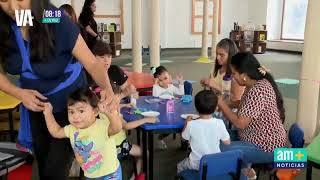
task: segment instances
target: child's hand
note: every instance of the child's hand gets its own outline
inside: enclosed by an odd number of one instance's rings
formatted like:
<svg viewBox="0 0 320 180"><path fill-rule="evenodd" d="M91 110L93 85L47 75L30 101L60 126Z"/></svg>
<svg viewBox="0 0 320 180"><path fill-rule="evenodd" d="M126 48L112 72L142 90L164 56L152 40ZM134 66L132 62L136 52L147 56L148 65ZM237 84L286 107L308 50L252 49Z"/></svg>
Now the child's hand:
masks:
<svg viewBox="0 0 320 180"><path fill-rule="evenodd" d="M183 83L183 78L182 74L178 73L176 77L176 78L180 85L181 84Z"/></svg>
<svg viewBox="0 0 320 180"><path fill-rule="evenodd" d="M158 118L152 117L149 117L145 118L145 119L147 123L152 123L152 124L156 123L157 119Z"/></svg>
<svg viewBox="0 0 320 180"><path fill-rule="evenodd" d="M121 98L120 100L119 97L115 96L112 92L102 89L100 92L100 96L101 96L99 104L102 103L100 104L105 104L108 106L104 108L108 108L110 112L111 111L118 110Z"/></svg>
<svg viewBox="0 0 320 180"><path fill-rule="evenodd" d="M118 96L114 96L113 100L112 105L108 104L104 101L100 101L98 104L99 111L107 115L113 112L118 111L120 103L120 98Z"/></svg>
<svg viewBox="0 0 320 180"><path fill-rule="evenodd" d="M136 99L139 99L139 94L140 93L136 92L132 94L132 97Z"/></svg>
<svg viewBox="0 0 320 180"><path fill-rule="evenodd" d="M123 97L129 96L137 92L135 86L131 84L130 84L128 85L127 85L122 94L123 94Z"/></svg>
<svg viewBox="0 0 320 180"><path fill-rule="evenodd" d="M186 121L188 122L193 120L193 117L191 116L187 116Z"/></svg>
<svg viewBox="0 0 320 180"><path fill-rule="evenodd" d="M47 102L48 103L44 103L44 109L43 114L46 115L52 114L52 112L53 108L51 104Z"/></svg>
<svg viewBox="0 0 320 180"><path fill-rule="evenodd" d="M132 104L120 104L120 108L132 108L133 107Z"/></svg>

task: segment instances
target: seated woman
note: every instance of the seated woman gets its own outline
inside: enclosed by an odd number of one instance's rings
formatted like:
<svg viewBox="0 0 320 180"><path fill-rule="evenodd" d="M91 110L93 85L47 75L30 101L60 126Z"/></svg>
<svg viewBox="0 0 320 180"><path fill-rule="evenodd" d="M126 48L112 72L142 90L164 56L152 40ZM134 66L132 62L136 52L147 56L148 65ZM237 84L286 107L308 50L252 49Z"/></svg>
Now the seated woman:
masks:
<svg viewBox="0 0 320 180"><path fill-rule="evenodd" d="M227 38L223 39L217 44L216 49L216 56L215 65L213 70L208 78L203 78L200 82L204 87L208 87L214 90L214 92L221 93L222 91L222 87L223 77L226 75L232 76L231 71L231 59L238 51L238 49L236 45L231 39ZM238 84L235 80L232 80L231 84L230 95L230 102L228 102L229 106L232 107L237 108L239 104L239 102L243 93L244 88Z"/></svg>
<svg viewBox="0 0 320 180"><path fill-rule="evenodd" d="M273 163L273 153L274 149L284 147L286 143L286 132L283 125L285 118L285 113L282 96L272 76L258 61L251 53L239 53L232 57L231 64L233 78L241 85L246 87L245 91L241 99L239 109L235 114L220 96L218 106L229 121L240 130L238 132L239 141L234 141L228 146L221 145L221 151L226 151L236 149L242 150L244 154L244 163L248 165L256 163ZM254 177L255 173L253 169L247 169L246 174L249 176Z"/></svg>

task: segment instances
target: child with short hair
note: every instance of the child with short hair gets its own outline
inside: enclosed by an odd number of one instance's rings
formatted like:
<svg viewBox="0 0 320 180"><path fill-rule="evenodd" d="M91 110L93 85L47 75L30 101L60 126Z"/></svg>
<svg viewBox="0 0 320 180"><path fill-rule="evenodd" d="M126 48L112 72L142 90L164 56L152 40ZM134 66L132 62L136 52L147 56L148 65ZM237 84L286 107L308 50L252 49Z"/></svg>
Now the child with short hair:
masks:
<svg viewBox="0 0 320 180"><path fill-rule="evenodd" d="M105 104L99 103L99 99L97 95L88 88L83 88L71 93L68 99L68 117L70 124L62 128L56 121L52 113L52 107L50 103L45 103L45 109L43 112L48 130L53 137L58 138L69 138L77 160L84 172L86 179L114 179L121 180L122 178L121 167L117 158L116 148L114 140L111 136L119 132L122 128L122 123L116 111L110 113ZM98 109L102 112L103 113L98 113Z"/></svg>
<svg viewBox="0 0 320 180"><path fill-rule="evenodd" d="M210 90L201 90L195 97L195 107L198 112L200 117L194 121L190 116L186 119L184 127L182 133L182 137L190 142L191 150L192 150L188 158L186 158L177 165L177 171L178 173L184 170L191 169L198 170L199 168L200 160L204 155L216 153L220 153L220 140L225 144L230 144L230 137L223 121L212 117L212 114L216 109L218 101L218 97Z"/></svg>
<svg viewBox="0 0 320 180"><path fill-rule="evenodd" d="M136 89L133 85L128 83L128 77L127 75L119 66L115 65L111 65L112 61L112 51L109 45L101 40L98 40L94 46L92 50L92 52L95 56L98 61L102 62L102 63L108 74L110 81L120 87L121 91L121 98L123 98L133 94L136 93ZM88 83L91 84L93 83Z"/></svg>

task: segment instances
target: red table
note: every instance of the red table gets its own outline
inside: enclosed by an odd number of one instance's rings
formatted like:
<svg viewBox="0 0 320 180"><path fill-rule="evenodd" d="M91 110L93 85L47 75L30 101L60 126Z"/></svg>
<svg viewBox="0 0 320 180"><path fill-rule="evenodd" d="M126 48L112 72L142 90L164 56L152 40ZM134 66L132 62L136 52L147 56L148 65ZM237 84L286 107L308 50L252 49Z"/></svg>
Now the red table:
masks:
<svg viewBox="0 0 320 180"><path fill-rule="evenodd" d="M129 72L125 72L128 76L128 82L129 84L133 84L136 87L137 91L141 92L144 91L148 91L152 90L152 89L154 82L154 78L151 74L147 73Z"/></svg>

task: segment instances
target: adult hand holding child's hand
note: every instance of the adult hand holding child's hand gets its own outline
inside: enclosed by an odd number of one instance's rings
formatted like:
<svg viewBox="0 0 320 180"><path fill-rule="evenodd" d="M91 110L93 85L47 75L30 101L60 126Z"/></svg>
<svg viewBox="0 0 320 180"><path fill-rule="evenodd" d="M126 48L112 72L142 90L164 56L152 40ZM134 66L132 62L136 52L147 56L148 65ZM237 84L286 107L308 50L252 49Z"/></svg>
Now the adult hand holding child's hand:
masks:
<svg viewBox="0 0 320 180"><path fill-rule="evenodd" d="M37 91L35 90L26 89L22 89L19 93L20 98L19 98L22 102L24 106L28 109L32 111L39 112L44 110L44 103L40 101L42 100L46 100L48 99Z"/></svg>
<svg viewBox="0 0 320 180"><path fill-rule="evenodd" d="M46 115L52 114L53 108L51 104L49 103L44 103L44 109L43 114Z"/></svg>
<svg viewBox="0 0 320 180"><path fill-rule="evenodd" d="M112 93L109 92L105 90L101 90L100 95L101 96L100 101L98 106L104 105L103 106L103 109L104 111L101 110L99 106L99 108L102 112L110 111L108 112L116 111L118 110L121 98L117 96L116 96Z"/></svg>

